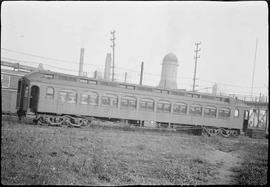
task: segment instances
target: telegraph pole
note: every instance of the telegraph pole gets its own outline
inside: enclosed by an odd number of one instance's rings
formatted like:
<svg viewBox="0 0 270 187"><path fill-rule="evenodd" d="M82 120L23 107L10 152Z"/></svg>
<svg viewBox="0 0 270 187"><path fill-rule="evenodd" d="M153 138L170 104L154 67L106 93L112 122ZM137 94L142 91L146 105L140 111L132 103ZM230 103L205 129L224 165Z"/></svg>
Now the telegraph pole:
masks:
<svg viewBox="0 0 270 187"><path fill-rule="evenodd" d="M197 59L201 57L199 55L198 57L198 52L202 50L197 48L199 47L197 46L201 45L201 42L197 43L195 43L196 47L195 54L195 58L194 56L195 62L194 74L193 83L193 93L195 91L195 87L196 75L197 63Z"/></svg>
<svg viewBox="0 0 270 187"><path fill-rule="evenodd" d="M252 79L251 94L251 99L252 101L253 94L253 90L254 76L255 70L256 58L257 52L258 38L256 38L255 54L254 57L253 66Z"/></svg>
<svg viewBox="0 0 270 187"><path fill-rule="evenodd" d="M113 56L112 61L113 59L112 73L112 81L116 80L114 78L115 72L114 74L115 64L115 38L116 40L115 35L115 31L114 29L111 33L112 35L111 42L112 40L112 45L111 46L113 51L112 56Z"/></svg>

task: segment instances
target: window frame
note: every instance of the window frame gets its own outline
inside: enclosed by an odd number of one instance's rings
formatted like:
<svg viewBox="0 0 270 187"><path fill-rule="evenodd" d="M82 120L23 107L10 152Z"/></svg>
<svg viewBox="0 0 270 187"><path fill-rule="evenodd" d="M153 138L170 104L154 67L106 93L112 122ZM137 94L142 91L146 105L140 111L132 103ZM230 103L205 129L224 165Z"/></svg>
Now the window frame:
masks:
<svg viewBox="0 0 270 187"><path fill-rule="evenodd" d="M77 93L73 91L69 91L68 93L67 91L67 102L65 103L72 104L76 104L77 102ZM73 99L71 100L75 100L71 102L69 99L69 98L71 95Z"/></svg>
<svg viewBox="0 0 270 187"><path fill-rule="evenodd" d="M88 105L94 106L98 106L99 104L99 94L96 92L88 92ZM95 99L92 99L93 98ZM94 101L96 102L93 102Z"/></svg>
<svg viewBox="0 0 270 187"><path fill-rule="evenodd" d="M149 111L153 112L155 109L155 101L153 99L147 98L143 98L139 100L139 110L144 111ZM145 105L145 107L142 107L142 103L146 104Z"/></svg>
<svg viewBox="0 0 270 187"><path fill-rule="evenodd" d="M1 87L4 88L10 88L11 76L7 74L1 74ZM5 79L5 77L8 77L8 79ZM3 81L7 81L7 85L5 82ZM6 84L3 84L4 83Z"/></svg>
<svg viewBox="0 0 270 187"><path fill-rule="evenodd" d="M57 100L61 102L62 103L73 104L77 104L78 102L78 95L76 91L72 90L61 90L57 92ZM70 102L69 99L69 98L72 93L74 97L75 96L74 102ZM66 97L62 97L64 98L64 100L60 99L61 96L65 96Z"/></svg>
<svg viewBox="0 0 270 187"><path fill-rule="evenodd" d="M204 112L203 110L204 117L216 118L217 116L217 110L218 112L217 107L209 105L204 107ZM211 109L209 110L214 109L215 109L215 114L214 115L209 114L211 113L211 110L208 115L208 113L206 113L206 109Z"/></svg>
<svg viewBox="0 0 270 187"><path fill-rule="evenodd" d="M24 99L28 99L29 93L29 87L30 86L26 85L24 91Z"/></svg>
<svg viewBox="0 0 270 187"><path fill-rule="evenodd" d="M124 96L120 98L120 109L123 109L136 110L137 106L137 98L133 96ZM125 105L123 105L123 100L125 103ZM132 102L132 106L131 104Z"/></svg>
<svg viewBox="0 0 270 187"><path fill-rule="evenodd" d="M106 93L102 95L101 98L101 106L110 107L118 108L119 99L118 95L109 93ZM108 104L104 104L103 101L104 98L107 98L109 102Z"/></svg>
<svg viewBox="0 0 270 187"><path fill-rule="evenodd" d="M170 113L172 108L172 103L170 101L160 100L159 100L156 105L156 112L163 113ZM166 109L165 106L167 105L170 107L168 109L170 110L164 110ZM159 105L163 106L160 108Z"/></svg>
<svg viewBox="0 0 270 187"><path fill-rule="evenodd" d="M173 104L173 113L176 114L187 114L188 105L186 103L182 102L177 102ZM182 110L181 106L185 106L185 112L182 112ZM177 109L174 107L179 106L179 111L174 110Z"/></svg>
<svg viewBox="0 0 270 187"><path fill-rule="evenodd" d="M240 110L237 108L235 108L234 111L234 118L239 118L240 114ZM236 112L237 110L237 114L236 116Z"/></svg>
<svg viewBox="0 0 270 187"><path fill-rule="evenodd" d="M49 86L50 87L46 87L46 98L54 98L54 95L55 91L53 87ZM47 92L49 91L47 90L52 89L52 93Z"/></svg>
<svg viewBox="0 0 270 187"><path fill-rule="evenodd" d="M218 118L223 119L229 119L231 116L231 109L226 107L221 107L220 109L219 107L218 114ZM229 111L229 115L228 116L221 116L220 113L222 111L224 112L222 113L223 115L226 113L223 111L227 111L225 110Z"/></svg>
<svg viewBox="0 0 270 187"><path fill-rule="evenodd" d="M58 91L58 96L57 100L61 102L62 103L66 103L67 99L67 92L65 91ZM64 98L64 100L61 99ZM63 96L65 97L62 97ZM60 99L60 97L61 97L61 98Z"/></svg>
<svg viewBox="0 0 270 187"><path fill-rule="evenodd" d="M80 96L80 102L79 103L83 105L88 105L89 98L88 100L88 94L85 93L81 93Z"/></svg>
<svg viewBox="0 0 270 187"><path fill-rule="evenodd" d="M203 112L203 106L199 104L190 104L189 109L189 115L198 116L202 116ZM199 113L201 114L196 114L194 111L194 114L192 110L195 105L195 112L197 107L198 109L200 107L201 112Z"/></svg>

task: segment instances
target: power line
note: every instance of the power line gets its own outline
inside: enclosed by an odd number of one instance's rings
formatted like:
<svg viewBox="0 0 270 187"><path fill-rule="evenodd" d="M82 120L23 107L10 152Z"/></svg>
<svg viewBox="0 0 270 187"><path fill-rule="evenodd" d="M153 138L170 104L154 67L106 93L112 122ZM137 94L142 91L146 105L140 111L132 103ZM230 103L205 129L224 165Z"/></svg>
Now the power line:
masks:
<svg viewBox="0 0 270 187"><path fill-rule="evenodd" d="M57 61L62 62L69 62L73 63L76 61L72 61L59 59L48 57L41 56L28 53L18 51L4 48L1 48L1 50L3 50L11 52L25 55L39 58L43 58L44 59ZM77 61L76 63L78 63Z"/></svg>
<svg viewBox="0 0 270 187"><path fill-rule="evenodd" d="M14 50L3 48L0 49L3 50L15 53L22 54L28 56L30 56L39 58L43 59L52 60L60 62L64 62L65 63L67 62L75 64L79 64L79 62L66 60L53 58L52 57L48 57L36 55L29 53L22 52ZM87 63L84 65L87 65L101 67L101 65L91 64Z"/></svg>
<svg viewBox="0 0 270 187"><path fill-rule="evenodd" d="M40 64L38 62L30 61L20 60L12 58L0 57L3 59L14 61L28 63ZM232 85L233 84L223 83L219 83L219 85L228 85L230 87L247 88L251 88L248 86ZM159 77L161 76L158 74L156 74L144 72L144 75L147 80L149 79L149 75L151 78L152 76ZM43 63L46 65L59 69L63 69L74 72L76 71L74 69L70 69L61 67L53 66L49 64ZM202 82L205 82L214 83L216 82L210 81L200 79L197 81ZM180 77L180 79L185 79L192 80L192 78L184 77ZM138 73L136 74L139 78L139 71L130 70L133 72ZM103 67L105 66L90 64L86 64L89 65L101 67ZM128 70L130 69L117 67L116 70L119 69L123 69ZM252 87L255 88L265 88L265 86L259 86L257 87ZM131 75L130 73L129 71L129 75ZM208 86L210 85L206 85L204 86ZM183 83L184 82L180 83L183 84ZM154 80L153 78L152 80ZM203 83L199 83L201 84Z"/></svg>
<svg viewBox="0 0 270 187"><path fill-rule="evenodd" d="M21 62L26 63L30 64L28 63L41 64L39 62L30 61L20 60L10 58L2 57L1 58L13 61ZM41 63L43 64L57 69L64 70L72 71L73 72L78 72L73 69L71 69L60 67L59 67L52 65L44 63Z"/></svg>
<svg viewBox="0 0 270 187"><path fill-rule="evenodd" d="M218 84L231 86L232 87L237 87L248 88L252 88L249 86L243 86L231 84L219 82ZM199 81L213 83L217 83L215 82L206 80L200 79L199 80ZM257 88L261 88L265 86L259 86L261 87L257 87Z"/></svg>
<svg viewBox="0 0 270 187"><path fill-rule="evenodd" d="M59 59L48 57L36 55L29 53L22 52L5 48L1 48L1 50L3 50L15 53L22 54L27 56L31 56L44 59L57 61L67 63L65 62L70 62L73 64L79 64L79 62L72 61ZM243 86L231 84L226 83L218 82L219 85L226 85L231 87L246 88L252 88L249 86ZM139 77L140 72L138 71L117 66L115 69L119 69L128 70L130 75L130 72L134 72L138 74ZM160 77L160 74L155 74L147 72L144 72L144 76L151 76ZM197 79L200 82L216 83L217 82L207 80ZM87 63L86 66L93 66L105 68L103 67L105 66L93 64ZM190 77L179 77L179 79L183 79L192 80L192 78ZM14 60L20 62L26 62L27 64L27 61L20 60L14 59L11 60ZM253 88L265 88L265 86L260 86L254 87L253 85ZM2 58L10 60L12 58L0 57ZM38 62L30 62L36 64ZM54 67L48 64L46 64L46 65L47 65ZM63 69L62 66L61 69ZM65 69L67 69L66 67ZM70 68L69 70L71 70ZM74 71L73 69L72 71ZM31 61L28 61L29 62Z"/></svg>
<svg viewBox="0 0 270 187"><path fill-rule="evenodd" d="M55 58L42 56L36 55L29 53L22 52L14 50L3 48L0 49L15 53L22 54L28 56L30 56L44 59L57 61L60 62L65 62L63 63L69 62L70 64L70 62L74 64L75 62L75 64L79 64L79 62L71 61L67 60L57 59ZM115 68L118 67L116 68L119 69L128 70L134 72L139 73L141 72L130 69L125 68L118 66L117 66L116 65L113 69L117 69ZM83 65L89 66L93 66L105 68L103 67L105 66L99 65L86 63ZM160 77L160 74L154 74L146 72L143 74L147 74ZM192 78L187 78L190 79ZM115 44L114 45L115 47Z"/></svg>
<svg viewBox="0 0 270 187"><path fill-rule="evenodd" d="M56 68L58 70L65 70L69 72L73 72L77 73L77 71L73 69L65 68L44 63L44 65L46 65L50 67ZM244 95L249 92L239 91L235 91L231 89L224 89L223 87L223 91L228 92L233 92L233 94L238 95ZM11 58L2 57L0 58L5 59L20 62L27 63L40 64L37 62L31 61L19 60ZM147 82L152 84L156 84L157 80L155 79L156 80L149 78L144 78L144 82ZM123 79L122 77L123 75L119 73L116 73L115 75L119 81ZM192 87L192 84L182 82L181 84L178 84L178 86L183 86L183 85ZM130 80L129 82L133 82L135 83L137 82L134 77L134 80ZM258 95L259 93L260 92L256 93ZM140 76L136 77L139 78L139 77ZM205 86L206 88L206 85Z"/></svg>

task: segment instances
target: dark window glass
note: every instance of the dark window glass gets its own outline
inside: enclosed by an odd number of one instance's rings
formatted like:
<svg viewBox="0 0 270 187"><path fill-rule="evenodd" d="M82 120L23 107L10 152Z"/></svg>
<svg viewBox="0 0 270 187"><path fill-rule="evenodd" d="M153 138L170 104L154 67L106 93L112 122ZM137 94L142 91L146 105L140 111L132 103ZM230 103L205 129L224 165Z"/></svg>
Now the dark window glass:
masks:
<svg viewBox="0 0 270 187"><path fill-rule="evenodd" d="M116 95L112 94L106 94L102 96L101 99L101 104L105 106L109 106L116 107L118 106L118 97Z"/></svg>
<svg viewBox="0 0 270 187"><path fill-rule="evenodd" d="M110 103L110 98L107 96L102 96L102 97L101 101L102 105L108 105L109 107Z"/></svg>
<svg viewBox="0 0 270 187"><path fill-rule="evenodd" d="M140 102L140 110L149 111L154 111L154 100L150 99L141 99Z"/></svg>
<svg viewBox="0 0 270 187"><path fill-rule="evenodd" d="M121 108L136 109L136 98L129 96L124 96L126 97L122 97L121 100Z"/></svg>
<svg viewBox="0 0 270 187"><path fill-rule="evenodd" d="M209 117L216 117L217 108L212 106L208 106L204 108L204 116Z"/></svg>
<svg viewBox="0 0 270 187"><path fill-rule="evenodd" d="M171 108L171 104L169 102L165 101L159 101L157 104L157 112L170 112Z"/></svg>
<svg viewBox="0 0 270 187"><path fill-rule="evenodd" d="M17 91L18 89L17 93L20 93L21 89L21 80L19 80L18 84L18 88Z"/></svg>
<svg viewBox="0 0 270 187"><path fill-rule="evenodd" d="M192 104L189 109L189 113L192 115L201 116L202 114L202 106L201 105L193 104Z"/></svg>
<svg viewBox="0 0 270 187"><path fill-rule="evenodd" d="M229 118L230 116L230 109L228 108L220 108L219 111L218 116L219 114L219 118Z"/></svg>
<svg viewBox="0 0 270 187"><path fill-rule="evenodd" d="M178 103L174 104L173 112L176 113L186 114L187 110L187 104L183 103Z"/></svg>
<svg viewBox="0 0 270 187"><path fill-rule="evenodd" d="M24 98L28 98L29 91L29 87L27 85L25 88L25 93Z"/></svg>

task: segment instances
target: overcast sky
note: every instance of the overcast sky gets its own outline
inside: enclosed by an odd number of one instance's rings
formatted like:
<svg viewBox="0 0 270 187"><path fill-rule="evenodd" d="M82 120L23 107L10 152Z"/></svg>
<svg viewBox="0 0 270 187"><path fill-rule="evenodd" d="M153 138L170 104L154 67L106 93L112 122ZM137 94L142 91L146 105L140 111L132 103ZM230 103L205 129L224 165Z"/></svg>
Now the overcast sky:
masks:
<svg viewBox="0 0 270 187"><path fill-rule="evenodd" d="M178 88L192 90L192 81L194 70L194 58L195 42L201 42L200 58L197 65L198 90L207 91L206 87L210 87L216 82L221 92L234 93L244 95L250 95L256 38L258 38L258 44L254 80L254 94L266 94L268 89L268 11L266 2L165 2L65 2L10 2L4 1L2 5L1 16L1 58L22 60L21 64L38 66L38 63L43 63L45 69L60 71L73 74L78 74L79 64L80 48L85 47L84 69L91 78L95 69L103 73L105 63L106 53L112 52L110 39L112 30L116 30L116 41L115 56L116 76L118 80L124 81L124 72L128 72L128 82L139 83L140 65L144 61L144 77L143 84L157 86L160 80L162 58L168 53L173 52L177 57L179 62L178 71ZM39 58L12 52L5 49L63 60L66 62Z"/></svg>

